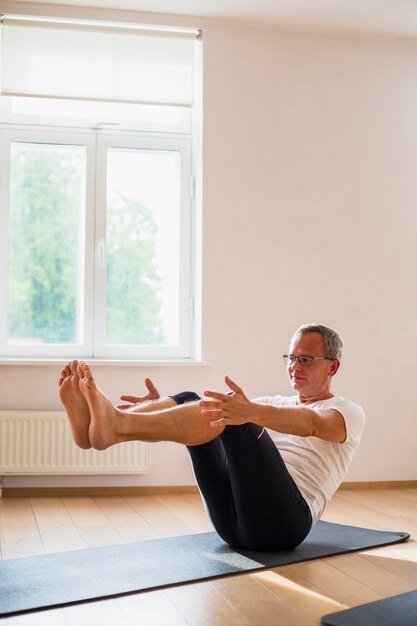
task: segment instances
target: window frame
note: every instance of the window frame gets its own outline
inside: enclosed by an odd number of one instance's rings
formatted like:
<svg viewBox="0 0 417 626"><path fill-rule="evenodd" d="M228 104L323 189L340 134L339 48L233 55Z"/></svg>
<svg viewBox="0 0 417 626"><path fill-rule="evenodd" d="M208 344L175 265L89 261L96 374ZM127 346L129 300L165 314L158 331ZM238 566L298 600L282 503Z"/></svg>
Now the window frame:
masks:
<svg viewBox="0 0 417 626"><path fill-rule="evenodd" d="M189 315L189 301L192 297L191 264L191 237L192 233L191 218L191 211L192 201L189 182L192 176L191 161L191 140L185 138L163 137L156 137L108 132L97 134L97 167L96 172L97 186L103 177L106 170L106 148L154 149L158 151L178 151L181 156L180 215L180 249L179 322L179 346L150 346L140 345L116 346L105 344L99 339L105 335L105 316L95 320L94 337L95 355L99 358L135 358L139 349L142 358L148 359L157 358L189 358L191 354L192 320ZM95 247L98 255L101 240L105 239L105 210L97 210ZM104 280L100 280L101 287L95 290L94 310L105 310ZM106 202L105 185L96 188L96 199L97 207L105 207ZM104 266L98 268L96 276L100 275L106 271Z"/></svg>
<svg viewBox="0 0 417 626"><path fill-rule="evenodd" d="M0 354L6 358L88 358L108 360L182 360L194 358L194 316L189 314L194 297L194 245L193 200L190 181L193 181L192 136L168 133L118 132L98 129L43 127L28 127L1 123L0 128L0 161L2 165L0 179L0 240ZM8 284L8 249L10 182L10 145L14 141L85 146L86 156L85 214L84 218L85 252L84 274L83 278L84 298L82 309L84 324L84 343L78 344L9 345L7 334ZM131 147L161 150L177 150L181 153L180 268L180 346L109 346L104 344L105 317L105 267L100 265L100 242L105 234L106 179L102 172L106 165L106 148L117 147Z"/></svg>

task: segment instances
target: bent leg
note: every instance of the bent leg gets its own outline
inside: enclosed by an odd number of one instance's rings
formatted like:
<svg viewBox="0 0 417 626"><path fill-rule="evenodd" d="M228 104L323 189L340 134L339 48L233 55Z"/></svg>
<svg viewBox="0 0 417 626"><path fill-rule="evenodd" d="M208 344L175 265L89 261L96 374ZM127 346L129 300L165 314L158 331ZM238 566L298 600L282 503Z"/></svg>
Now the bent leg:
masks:
<svg viewBox="0 0 417 626"><path fill-rule="evenodd" d="M236 509L237 533L241 546L249 549L260 550L285 550L290 549L301 543L310 531L312 523L311 513L307 504L287 469L280 454L268 433L259 426L249 423L239 426L229 426L220 437L228 462L231 485Z"/></svg>
<svg viewBox="0 0 417 626"><path fill-rule="evenodd" d="M195 478L207 513L217 532L227 544L233 545L236 543L236 515L230 481L228 466L223 446L219 437L200 445L187 446L193 468ZM177 404L182 405L202 399L195 392L184 391L170 396Z"/></svg>
<svg viewBox="0 0 417 626"><path fill-rule="evenodd" d="M237 515L227 459L223 445L219 437L205 444L187 447L192 464L195 478L207 513L214 527L221 538L232 547L239 544L237 530Z"/></svg>
<svg viewBox="0 0 417 626"><path fill-rule="evenodd" d="M289 549L299 544L306 536L310 530L312 521L309 508L289 473L282 458L268 433L263 428L250 423L239 426L228 426L219 437L203 445L187 446L192 463L195 477L208 514L218 534L231 546L256 550ZM178 402L186 402L195 399L196 394L192 392L182 392L171 397Z"/></svg>
<svg viewBox="0 0 417 626"><path fill-rule="evenodd" d="M193 465L194 473L209 515L218 534L231 546L255 550L283 550L290 549L301 543L311 529L312 520L309 508L289 473L281 456L267 432L258 426L249 423L241 426L227 427L221 436L210 443L188 448Z"/></svg>

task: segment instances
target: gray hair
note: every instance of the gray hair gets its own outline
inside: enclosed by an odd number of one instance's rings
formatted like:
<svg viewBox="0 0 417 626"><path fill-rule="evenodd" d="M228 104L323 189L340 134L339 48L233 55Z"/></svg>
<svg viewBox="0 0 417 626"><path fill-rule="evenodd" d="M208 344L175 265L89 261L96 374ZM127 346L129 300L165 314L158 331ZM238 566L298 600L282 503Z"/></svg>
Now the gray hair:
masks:
<svg viewBox="0 0 417 626"><path fill-rule="evenodd" d="M304 324L295 331L294 336L301 334L317 333L323 337L324 349L324 354L327 358L340 360L342 355L343 341L339 334L335 331L325 326L318 324Z"/></svg>

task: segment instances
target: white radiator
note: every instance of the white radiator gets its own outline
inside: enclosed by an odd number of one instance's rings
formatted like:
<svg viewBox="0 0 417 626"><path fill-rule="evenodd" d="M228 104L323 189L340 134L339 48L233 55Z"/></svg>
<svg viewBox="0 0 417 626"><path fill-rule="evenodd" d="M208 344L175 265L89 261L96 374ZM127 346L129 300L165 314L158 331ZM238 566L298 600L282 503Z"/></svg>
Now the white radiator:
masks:
<svg viewBox="0 0 417 626"><path fill-rule="evenodd" d="M141 442L128 442L111 447L104 451L84 450L77 447L73 441L68 421L64 412L52 411L0 411L0 475L57 474L112 474L145 473L150 471L150 444Z"/></svg>

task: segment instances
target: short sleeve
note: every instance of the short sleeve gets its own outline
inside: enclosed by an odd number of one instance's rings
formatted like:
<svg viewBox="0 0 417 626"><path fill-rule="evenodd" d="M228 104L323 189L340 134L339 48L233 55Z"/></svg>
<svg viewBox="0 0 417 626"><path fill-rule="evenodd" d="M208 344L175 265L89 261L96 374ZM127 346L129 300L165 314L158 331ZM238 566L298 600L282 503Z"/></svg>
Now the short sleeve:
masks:
<svg viewBox="0 0 417 626"><path fill-rule="evenodd" d="M347 436L344 444L349 444L357 447L360 441L364 429L365 421L365 413L361 406L353 402L343 399L345 398L336 397L333 402L328 405L328 408L332 408L338 411L343 416L345 423Z"/></svg>

